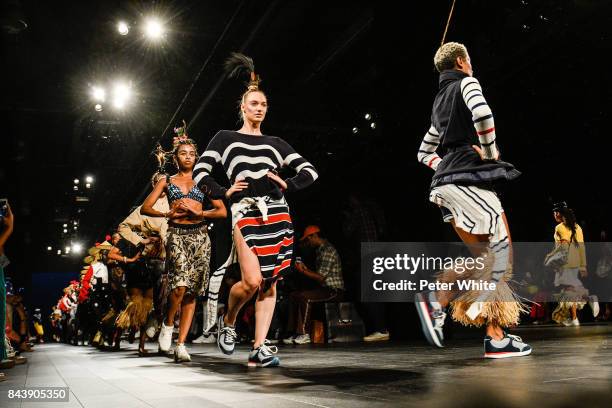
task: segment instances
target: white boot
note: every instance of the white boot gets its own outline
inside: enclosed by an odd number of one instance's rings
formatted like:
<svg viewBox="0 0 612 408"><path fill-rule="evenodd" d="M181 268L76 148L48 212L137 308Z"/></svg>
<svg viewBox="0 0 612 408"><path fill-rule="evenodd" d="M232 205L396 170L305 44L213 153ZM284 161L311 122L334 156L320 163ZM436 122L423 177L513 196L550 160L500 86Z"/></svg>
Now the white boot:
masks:
<svg viewBox="0 0 612 408"><path fill-rule="evenodd" d="M168 352L170 348L172 342L173 326L167 326L162 322L160 333L158 339L159 346L159 350L163 352Z"/></svg>
<svg viewBox="0 0 612 408"><path fill-rule="evenodd" d="M175 362L190 362L191 358L186 349L185 345L182 343L178 343L177 346L174 351L174 358Z"/></svg>

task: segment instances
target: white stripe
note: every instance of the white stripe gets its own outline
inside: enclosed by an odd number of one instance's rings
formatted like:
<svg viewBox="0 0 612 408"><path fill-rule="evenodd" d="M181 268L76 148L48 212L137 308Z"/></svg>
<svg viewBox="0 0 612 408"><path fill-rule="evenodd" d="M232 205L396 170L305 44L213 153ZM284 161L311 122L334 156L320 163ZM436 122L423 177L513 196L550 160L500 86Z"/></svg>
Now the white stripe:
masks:
<svg viewBox="0 0 612 408"><path fill-rule="evenodd" d="M288 165L294 160L302 157L300 154L296 153L292 153L285 158L283 162L284 165Z"/></svg>
<svg viewBox="0 0 612 408"><path fill-rule="evenodd" d="M310 173L313 179L313 181L317 179L318 178L318 174L313 170L314 169L308 168L303 169Z"/></svg>
<svg viewBox="0 0 612 408"><path fill-rule="evenodd" d="M269 145L251 145L239 142L232 143L225 149L221 158L221 159L224 164L232 149L238 147L242 147L248 150L270 150L274 154L278 161L279 166L283 161L282 157L277 150Z"/></svg>
<svg viewBox="0 0 612 408"><path fill-rule="evenodd" d="M205 177L207 174L203 172L201 173L200 173L193 178L196 185L200 185L199 184L203 177Z"/></svg>
<svg viewBox="0 0 612 408"><path fill-rule="evenodd" d="M219 153L215 151L211 150L206 150L201 156L201 158L206 156L209 157L213 158L216 162L220 162L221 161L221 157Z"/></svg>
<svg viewBox="0 0 612 408"><path fill-rule="evenodd" d="M245 163L254 164L264 163L269 164L272 168L276 168L278 166L270 158L263 156L250 157L243 155L238 155L232 159L227 170L227 174L230 175L232 174L235 166L241 163Z"/></svg>
<svg viewBox="0 0 612 408"><path fill-rule="evenodd" d="M252 234L244 236L245 241L247 241L251 239L269 239L284 235L293 235L293 230L287 229L283 229L276 233L266 234Z"/></svg>
<svg viewBox="0 0 612 408"><path fill-rule="evenodd" d="M208 173L210 173L212 170L212 165L202 162L200 162L196 164L193 170L195 171L199 169L203 169Z"/></svg>
<svg viewBox="0 0 612 408"><path fill-rule="evenodd" d="M295 168L296 173L297 172L300 172L304 167L308 166L313 167L311 163L307 162L306 162Z"/></svg>
<svg viewBox="0 0 612 408"><path fill-rule="evenodd" d="M269 169L264 169L254 172L249 170L245 170L237 174L235 178L236 181L241 180L243 180L249 177L254 180L259 179L266 175L269 171Z"/></svg>

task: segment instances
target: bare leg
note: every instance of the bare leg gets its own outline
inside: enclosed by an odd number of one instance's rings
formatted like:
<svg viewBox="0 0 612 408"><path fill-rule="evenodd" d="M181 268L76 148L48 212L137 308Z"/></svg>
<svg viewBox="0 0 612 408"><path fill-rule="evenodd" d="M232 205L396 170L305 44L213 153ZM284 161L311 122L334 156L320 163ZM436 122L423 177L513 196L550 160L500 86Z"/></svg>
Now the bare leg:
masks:
<svg viewBox="0 0 612 408"><path fill-rule="evenodd" d="M262 277L259 264L257 257L250 249L246 243L238 227L239 226L235 226L234 231L234 240L238 255L238 259L241 271L241 280L232 286L230 291L227 311L224 317L225 324L234 325L239 311L250 298L257 293L262 281Z"/></svg>
<svg viewBox="0 0 612 408"><path fill-rule="evenodd" d="M276 301L276 286L275 284L266 292L260 292L255 304L255 336L253 348L258 348L265 340L270 327L274 312Z"/></svg>
<svg viewBox="0 0 612 408"><path fill-rule="evenodd" d="M571 309L570 308L572 320L577 320L577 306L574 302L574 304L572 304Z"/></svg>
<svg viewBox="0 0 612 408"><path fill-rule="evenodd" d="M173 326L175 317L178 310L182 302L185 291L185 287L176 287L171 293L169 297L170 303L168 309L168 313L166 317L165 326Z"/></svg>
<svg viewBox="0 0 612 408"><path fill-rule="evenodd" d="M182 299L180 320L179 329L178 343L184 343L190 328L195 310L195 297L191 294L185 294Z"/></svg>

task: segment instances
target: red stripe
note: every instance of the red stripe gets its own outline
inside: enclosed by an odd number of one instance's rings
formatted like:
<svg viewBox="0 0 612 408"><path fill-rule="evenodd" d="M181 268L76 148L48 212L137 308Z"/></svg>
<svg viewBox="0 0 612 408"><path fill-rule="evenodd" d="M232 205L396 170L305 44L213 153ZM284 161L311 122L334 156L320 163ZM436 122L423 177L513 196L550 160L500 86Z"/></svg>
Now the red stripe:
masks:
<svg viewBox="0 0 612 408"><path fill-rule="evenodd" d="M288 237L290 238L285 237L282 242L279 242L278 244L266 246L254 247L253 249L256 254L264 256L267 255L277 254L282 246L287 246L292 245L294 241L293 237Z"/></svg>
<svg viewBox="0 0 612 408"><path fill-rule="evenodd" d="M291 222L291 217L287 212L282 214L270 215L267 221L263 221L263 217L243 218L237 222L238 227L241 228L244 226L259 225L263 225L270 224L278 222L283 221Z"/></svg>
<svg viewBox="0 0 612 408"><path fill-rule="evenodd" d="M477 131L478 135L484 135L492 132L496 129L493 127L484 131L478 132Z"/></svg>
<svg viewBox="0 0 612 408"><path fill-rule="evenodd" d="M428 166L431 167L431 165L436 159L440 159L441 158L437 156L433 158L428 162Z"/></svg>
<svg viewBox="0 0 612 408"><path fill-rule="evenodd" d="M274 269L273 273L274 277L276 275L282 270L290 266L291 262L291 259L286 259L278 266Z"/></svg>

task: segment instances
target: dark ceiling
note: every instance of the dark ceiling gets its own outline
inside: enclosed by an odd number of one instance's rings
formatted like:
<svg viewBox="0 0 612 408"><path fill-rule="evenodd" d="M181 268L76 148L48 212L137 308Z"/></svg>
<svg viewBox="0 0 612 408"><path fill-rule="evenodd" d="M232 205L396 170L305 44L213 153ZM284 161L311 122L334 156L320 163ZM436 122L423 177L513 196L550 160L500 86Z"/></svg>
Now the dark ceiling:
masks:
<svg viewBox="0 0 612 408"><path fill-rule="evenodd" d="M437 240L445 227L426 198L430 174L416 162L416 149L427 126L437 79L431 61L442 34L451 2L279 1L86 1L50 2L3 0L2 35L4 75L0 108L5 128L1 139L0 195L9 197L16 211L18 227L11 245L15 265L25 276L38 271L71 271L80 269L80 257L55 255L71 240L88 246L103 239L147 192L147 181L156 168L151 152L158 141L169 147L172 127L184 118L201 151L217 130L237 127L236 102L242 90L242 81L225 79L221 64L231 51L242 51L253 57L271 105L264 132L283 137L319 168L322 177L315 187L291 199L297 227L317 220L339 238L338 214L349 191L358 191L382 204L390 221L389 239L400 241ZM496 115L499 141L505 158L524 172L522 180L502 191L514 234L522 241L549 240L551 233L549 200L565 198L575 207L594 236L609 223L600 185L607 184L608 166L602 146L607 148L610 87L604 73L610 50L611 2L567 0L501 2L458 0L447 39L464 42L470 51L477 76ZM138 94L123 114L109 108L95 112L89 86L118 79L130 80ZM155 14L168 26L167 38L160 44L150 43L139 33L144 16ZM128 36L118 35L115 26L120 18L132 26ZM378 126L373 131L362 116L371 112ZM77 221L78 230L63 234L63 225ZM85 174L95 178L91 189L82 188ZM73 190L73 178L81 179L78 192Z"/></svg>

